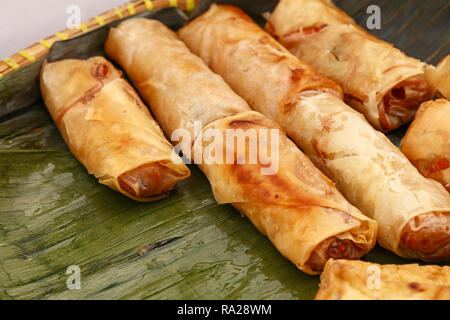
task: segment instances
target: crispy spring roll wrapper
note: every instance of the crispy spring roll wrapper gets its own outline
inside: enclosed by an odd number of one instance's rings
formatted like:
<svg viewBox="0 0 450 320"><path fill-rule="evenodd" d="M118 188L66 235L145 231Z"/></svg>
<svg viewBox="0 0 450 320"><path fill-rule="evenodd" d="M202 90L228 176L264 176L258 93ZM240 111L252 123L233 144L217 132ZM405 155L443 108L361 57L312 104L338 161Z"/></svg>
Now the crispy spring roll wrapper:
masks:
<svg viewBox="0 0 450 320"><path fill-rule="evenodd" d="M425 73L426 77L432 88L433 95L435 95L439 97L443 97L450 100L450 55L448 55L443 59L442 59L436 67L429 65L425 66Z"/></svg>
<svg viewBox="0 0 450 320"><path fill-rule="evenodd" d="M421 266L417 264L393 265L381 265L362 261L338 260L330 259L326 264L322 274L318 292L316 293L315 300L450 300L450 267L446 266L439 266L431 265Z"/></svg>
<svg viewBox="0 0 450 320"><path fill-rule="evenodd" d="M357 112L339 99L339 90L331 95L329 82L320 80L320 76L310 76L311 70L270 37L239 9L234 7L212 5L209 11L179 30L179 35L192 51L200 56L213 70L221 75L236 92L246 100L252 108L279 122L290 137L330 179L334 181L345 197L365 214L379 222L378 242L384 247L404 257L428 260L450 260L450 197L444 188L435 181L424 178L400 151L380 132L376 130Z"/></svg>
<svg viewBox="0 0 450 320"><path fill-rule="evenodd" d="M290 141L275 123L251 109L243 99L234 93L221 77L215 74L177 38L176 34L156 20L132 19L111 30L106 45L106 52L123 66L143 97L151 104L152 111L169 137L175 129L185 129L192 133L193 122L200 119L203 123L203 134L213 127L223 134L229 129L254 129L278 129L280 137L279 141L280 162L278 171L272 175L261 175L262 164L237 164L237 157L249 157L247 148L239 156L233 149L223 149L223 156L232 151L234 164L207 163L202 157L194 159L209 179L217 203L230 203L251 220L254 225L271 240L280 252L306 273L316 274L321 271L326 260L336 256L352 259L360 257L373 247L376 238L377 226L376 222L364 216L339 193L332 182L318 170L304 154ZM198 139L192 150L194 156L199 148L204 157L217 148L218 140ZM271 144L264 149L270 154ZM257 139L254 145L260 145Z"/></svg>
<svg viewBox="0 0 450 320"><path fill-rule="evenodd" d="M450 101L443 99L425 102L420 106L413 121L401 142L401 150L418 170L423 176L440 181L450 193Z"/></svg>
<svg viewBox="0 0 450 320"><path fill-rule="evenodd" d="M411 121L420 103L431 98L431 89L426 80L423 69L426 65L418 60L407 56L390 44L376 38L361 28L344 12L340 10L329 1L325 0L280 0L265 28L292 53L309 64L318 72L336 81L343 89L346 102L355 109L364 114L368 121L377 129L387 132L397 128L403 124Z"/></svg>
<svg viewBox="0 0 450 320"><path fill-rule="evenodd" d="M177 182L188 177L190 172L181 159L177 162L173 162L173 147L164 136L162 131L134 90L121 76L121 74L112 64L102 57L94 57L87 60L64 60L46 64L42 67L40 82L43 99L54 121L74 156L102 183L133 199L140 201L150 201L165 197Z"/></svg>

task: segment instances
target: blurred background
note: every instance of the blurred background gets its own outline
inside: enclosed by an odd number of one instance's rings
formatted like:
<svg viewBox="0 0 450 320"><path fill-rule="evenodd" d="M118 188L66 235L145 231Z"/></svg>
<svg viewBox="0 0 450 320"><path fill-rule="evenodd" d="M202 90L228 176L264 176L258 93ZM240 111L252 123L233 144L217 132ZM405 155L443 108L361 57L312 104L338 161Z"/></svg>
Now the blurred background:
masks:
<svg viewBox="0 0 450 320"><path fill-rule="evenodd" d="M66 29L67 21L71 14L66 12L70 6L78 6L80 10L81 22L85 21L114 7L129 2L128 0L40 0L12 1L0 0L0 60L11 55L28 46L56 32Z"/></svg>

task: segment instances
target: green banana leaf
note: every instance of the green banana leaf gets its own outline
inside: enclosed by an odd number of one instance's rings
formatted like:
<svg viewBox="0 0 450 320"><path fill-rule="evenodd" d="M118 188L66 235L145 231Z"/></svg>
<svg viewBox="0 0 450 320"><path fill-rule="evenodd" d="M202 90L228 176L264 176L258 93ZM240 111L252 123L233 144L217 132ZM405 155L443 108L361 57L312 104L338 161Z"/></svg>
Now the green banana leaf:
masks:
<svg viewBox="0 0 450 320"><path fill-rule="evenodd" d="M0 299L310 299L314 297L320 277L305 274L280 255L267 239L257 231L250 222L229 205L216 205L208 181L196 166L191 166L192 176L176 186L169 198L146 204L133 201L98 183L72 155L66 146L40 98L38 84L38 75L43 59L0 80ZM363 25L366 17L365 8L374 2L382 8L382 29L373 33L379 37L392 42L412 56L434 63L449 52L448 32L449 8L446 0L424 1L373 1L344 0L335 2ZM104 55L103 44L110 26L119 23L115 22L71 40L56 43L47 57L51 61L63 58L84 58L95 55ZM159 19L174 29L179 28L188 17L176 9L171 8L143 13L138 15ZM275 1L235 1L216 1L239 5L262 24L261 13L273 9ZM377 246L363 259L380 263L411 263ZM81 289L69 290L67 284L68 277L67 267L77 265L81 272ZM404 127L389 135L396 145L405 132ZM210 1L202 1L193 14L198 15L206 9Z"/></svg>

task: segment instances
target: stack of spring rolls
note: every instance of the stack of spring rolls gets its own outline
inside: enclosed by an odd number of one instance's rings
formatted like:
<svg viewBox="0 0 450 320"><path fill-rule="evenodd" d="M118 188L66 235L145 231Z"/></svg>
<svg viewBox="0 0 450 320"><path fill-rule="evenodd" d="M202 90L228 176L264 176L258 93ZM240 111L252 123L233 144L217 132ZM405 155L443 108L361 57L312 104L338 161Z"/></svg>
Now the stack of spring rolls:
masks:
<svg viewBox="0 0 450 320"><path fill-rule="evenodd" d="M344 90L346 102L364 115L375 128L387 132L411 121L419 104L431 97L431 88L426 80L424 70L425 64L420 61L407 56L390 44L375 38L355 23L347 14L335 7L330 0L280 0L265 28L290 51L295 55L313 67L318 72L336 81Z"/></svg>
<svg viewBox="0 0 450 320"><path fill-rule="evenodd" d="M44 101L70 149L83 165L103 183L136 200L151 201L167 195L177 182L189 176L189 171L164 136L168 137L186 159L198 165L210 182L214 196L219 204L230 203L252 222L259 231L267 236L281 254L306 273L318 275L326 266L321 289L316 298L374 297L362 287L363 280L348 284L343 276L334 283L330 280L346 268L365 269L364 263L332 259L358 259L372 249L377 238L380 245L405 258L417 258L427 261L450 261L450 195L441 184L422 176L401 152L377 129L387 132L412 119L418 105L438 87L428 85L423 64L368 34L327 0L282 0L270 18L267 28L290 52L256 24L237 7L216 5L175 33L156 20L130 19L111 29L105 45L106 54L123 68L159 123L155 122L135 91L107 59L96 57L86 60L66 60L43 65L41 76L41 87ZM448 297L448 270L412 266L384 267L390 272L417 272L428 292L417 297ZM442 284L429 283L428 274L444 272ZM386 277L393 287L404 288L404 279ZM412 149L405 140L404 150ZM373 52L382 58L374 61Z"/></svg>
<svg viewBox="0 0 450 320"><path fill-rule="evenodd" d="M377 230L377 223L364 216L339 193L332 182L318 170L306 156L288 139L278 125L261 114L251 110L245 101L231 90L219 75L212 72L200 58L191 53L184 43L179 40L176 34L158 21L142 19L132 19L111 30L105 45L106 54L122 66L150 108L168 137L183 129L190 135L181 144L181 151L184 156L194 160L210 181L214 195L218 203L230 203L252 222L262 233L266 235L281 253L304 271L311 274L320 273L327 259L335 257L354 259L361 257L374 246ZM220 143L226 140L225 133L230 130L244 134L252 130L256 134L247 136L244 148L235 148L233 143ZM275 130L279 133L277 141L262 136L262 130ZM232 162L209 161L220 154L232 154ZM276 166L264 159L273 152L280 154ZM203 127L202 134L194 133L195 121L201 121ZM201 139L211 129L215 129L219 136ZM276 170L263 175L261 169L276 168ZM255 163L250 163L249 158L253 156L259 160ZM250 148L251 143L259 145L255 151ZM203 154L201 159L195 159L195 154ZM278 149L272 149L272 144L278 144Z"/></svg>

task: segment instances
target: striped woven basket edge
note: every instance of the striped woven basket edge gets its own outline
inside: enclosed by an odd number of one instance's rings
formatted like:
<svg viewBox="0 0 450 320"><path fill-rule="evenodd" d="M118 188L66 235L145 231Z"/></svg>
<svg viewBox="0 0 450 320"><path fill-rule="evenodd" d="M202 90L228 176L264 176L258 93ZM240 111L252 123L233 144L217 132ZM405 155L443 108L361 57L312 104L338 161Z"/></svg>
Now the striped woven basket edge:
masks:
<svg viewBox="0 0 450 320"><path fill-rule="evenodd" d="M0 61L0 79L9 74L35 62L46 55L51 47L55 42L72 38L89 31L95 30L105 24L134 15L143 11L159 9L169 7L177 7L188 13L192 12L200 0L134 0L130 2L112 9L106 12L96 16L82 23L77 27L63 30L45 38L12 55Z"/></svg>

